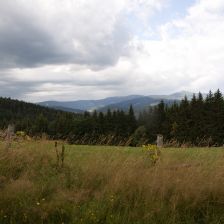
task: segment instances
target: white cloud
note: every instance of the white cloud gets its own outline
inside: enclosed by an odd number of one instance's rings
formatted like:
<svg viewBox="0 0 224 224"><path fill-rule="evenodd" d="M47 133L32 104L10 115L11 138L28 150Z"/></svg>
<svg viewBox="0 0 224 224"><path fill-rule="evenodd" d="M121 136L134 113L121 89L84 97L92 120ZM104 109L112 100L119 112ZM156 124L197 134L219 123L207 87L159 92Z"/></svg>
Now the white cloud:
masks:
<svg viewBox="0 0 224 224"><path fill-rule="evenodd" d="M224 13L223 15L224 4L222 0L218 0L214 1L210 0L201 0L189 9L186 17L178 20L174 20L162 25L160 31L161 39L155 42L147 41L144 44L146 52L150 52L150 57L145 57L145 64L141 58L140 62L146 65L148 59L148 67L146 66L145 71L152 74L157 74L158 78L157 80L164 76L169 80L169 84L167 86L171 85L176 90L187 89L193 91L207 91L210 89L222 88L224 67L222 62L224 59L224 42L222 41L224 38ZM141 68L145 67L142 64Z"/></svg>

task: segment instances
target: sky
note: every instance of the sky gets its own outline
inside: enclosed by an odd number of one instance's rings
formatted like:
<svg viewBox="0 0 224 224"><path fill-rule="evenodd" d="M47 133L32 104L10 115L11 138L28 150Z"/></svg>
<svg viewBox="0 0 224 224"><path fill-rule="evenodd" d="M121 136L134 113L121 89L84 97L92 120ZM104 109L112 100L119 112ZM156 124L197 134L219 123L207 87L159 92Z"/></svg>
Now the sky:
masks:
<svg viewBox="0 0 224 224"><path fill-rule="evenodd" d="M0 0L0 96L19 99L31 102L37 102L49 100L58 100L63 101L83 99L99 99L112 96L120 96L136 94L146 95L155 94L168 94L184 90L194 92L203 92L214 91L219 88L224 92L224 0L47 0Z"/></svg>

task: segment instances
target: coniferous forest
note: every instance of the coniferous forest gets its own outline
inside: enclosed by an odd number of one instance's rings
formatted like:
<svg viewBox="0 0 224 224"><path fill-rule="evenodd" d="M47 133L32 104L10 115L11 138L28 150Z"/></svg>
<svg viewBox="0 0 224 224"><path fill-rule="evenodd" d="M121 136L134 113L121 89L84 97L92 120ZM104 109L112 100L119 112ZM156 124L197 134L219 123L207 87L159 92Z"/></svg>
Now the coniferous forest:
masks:
<svg viewBox="0 0 224 224"><path fill-rule="evenodd" d="M33 104L7 98L0 98L0 129L5 130L9 124L15 124L16 131L25 131L29 136L37 138L41 137L44 133L48 135L50 139L59 139L66 140L71 143L80 144L126 145L135 146L150 143L155 143L157 134L162 134L167 145L179 146L183 145L208 146L219 146L224 144L224 99L221 92L218 89L214 94L210 91L206 98L203 98L202 94L195 95L189 100L186 98L171 105L167 105L162 101L158 105L143 111L136 118L132 105L128 112L120 111L112 111L108 110L107 113L98 112L78 114L52 109Z"/></svg>

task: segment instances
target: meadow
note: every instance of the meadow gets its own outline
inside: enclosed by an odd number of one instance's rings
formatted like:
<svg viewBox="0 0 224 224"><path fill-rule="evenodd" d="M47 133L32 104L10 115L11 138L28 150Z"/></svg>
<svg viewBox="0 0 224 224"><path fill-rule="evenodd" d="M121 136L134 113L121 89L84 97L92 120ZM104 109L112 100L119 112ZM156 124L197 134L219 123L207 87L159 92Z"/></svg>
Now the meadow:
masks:
<svg viewBox="0 0 224 224"><path fill-rule="evenodd" d="M0 224L7 224L29 223L60 224L76 223L91 224L149 224L153 223L170 224L213 224L224 223L224 148L166 148L161 150L161 157L157 164L153 165L147 153L141 148L98 146L87 146L65 145L65 158L63 166L57 164L54 142L48 141L23 141L12 144L11 148L5 149L4 142L0 142Z"/></svg>

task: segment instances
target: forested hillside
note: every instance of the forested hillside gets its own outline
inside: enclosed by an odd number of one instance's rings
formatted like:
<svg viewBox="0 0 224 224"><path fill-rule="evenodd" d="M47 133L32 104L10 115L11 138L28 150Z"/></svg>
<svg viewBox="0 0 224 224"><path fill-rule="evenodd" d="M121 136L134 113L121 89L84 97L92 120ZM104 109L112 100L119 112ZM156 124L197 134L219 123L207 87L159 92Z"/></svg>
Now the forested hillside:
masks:
<svg viewBox="0 0 224 224"><path fill-rule="evenodd" d="M128 114L121 111L110 112L110 110L105 114L95 112L91 114L87 112L80 114L71 113L52 109L45 107L8 98L0 98L0 129L6 129L9 123L15 124L16 131L24 131L31 136L40 136L44 133L48 135L52 139L66 139L72 143L87 144L125 144L136 128L137 124L132 107L131 106Z"/></svg>
<svg viewBox="0 0 224 224"><path fill-rule="evenodd" d="M190 101L185 97L182 101L171 105L165 104L162 100L159 105L152 107L147 111L143 111L136 119L132 105L127 113L119 110L111 112L109 109L106 113L98 112L79 114L65 112L44 107L7 98L0 98L0 129L5 129L10 122L16 124L16 130L24 131L31 136L40 136L45 133L52 139L65 139L72 143L81 144L96 144L119 145L130 145L135 146L150 143L155 143L157 134L163 134L166 142L170 144L179 146L183 144L202 146L219 146L224 144L224 100L221 92L219 90L214 93L210 92L204 100L200 92L198 96L194 95Z"/></svg>
<svg viewBox="0 0 224 224"><path fill-rule="evenodd" d="M141 113L139 120L139 125L145 128L149 139L153 140L155 135L159 133L163 134L166 140L166 141L175 142L181 144L189 144L201 146L208 146L215 145L219 146L224 144L224 100L221 92L218 89L214 94L210 91L205 100L200 92L197 97L195 94L190 102L186 97L178 104L174 103L174 104L170 106L166 106L162 101L157 107L152 108L148 111Z"/></svg>
<svg viewBox="0 0 224 224"><path fill-rule="evenodd" d="M40 135L45 132L51 136L61 135L65 135L72 131L72 125L75 119L79 119L80 115L72 113L60 111L61 110L56 110L45 107L39 106L35 104L23 102L24 101L13 100L9 98L0 98L0 129L4 129L7 128L8 124L11 123L15 124L16 130L21 130L32 136L36 135Z"/></svg>

